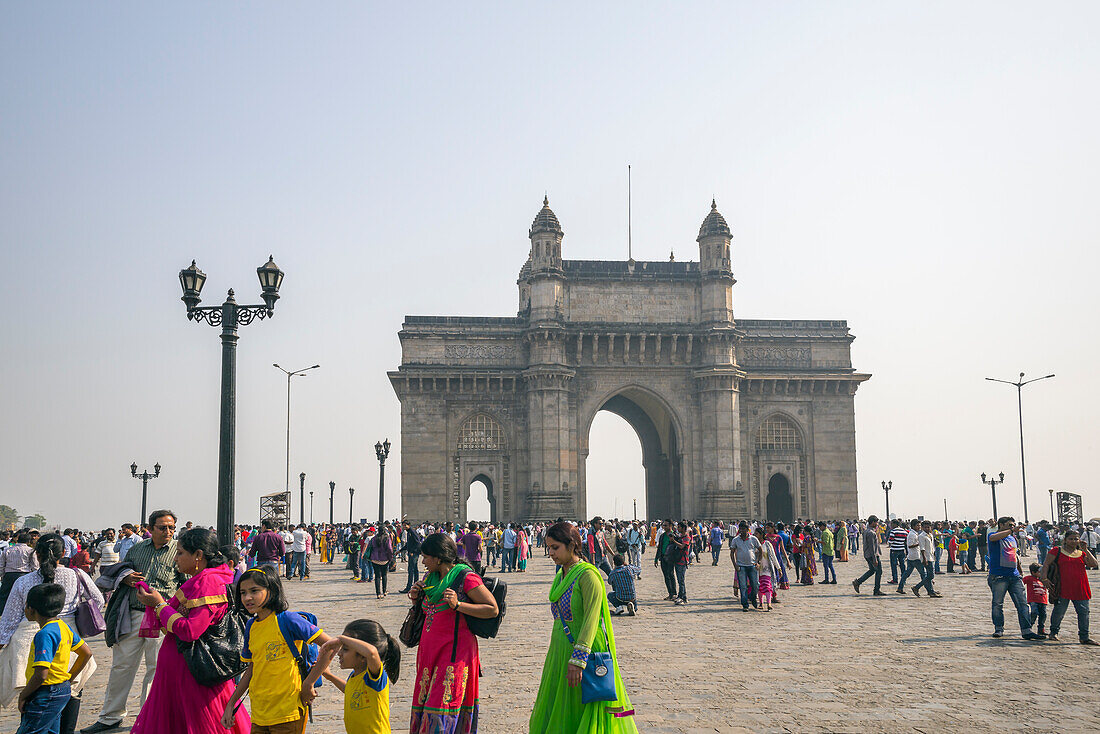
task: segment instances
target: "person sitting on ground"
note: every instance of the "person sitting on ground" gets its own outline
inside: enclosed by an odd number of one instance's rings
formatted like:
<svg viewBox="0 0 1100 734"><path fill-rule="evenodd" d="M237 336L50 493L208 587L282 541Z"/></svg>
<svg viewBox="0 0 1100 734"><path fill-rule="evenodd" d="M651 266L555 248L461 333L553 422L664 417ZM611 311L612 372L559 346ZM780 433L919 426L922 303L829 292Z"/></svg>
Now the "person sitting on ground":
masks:
<svg viewBox="0 0 1100 734"><path fill-rule="evenodd" d="M637 609L636 588L634 583L637 567L626 565L624 555L616 553L613 557L614 568L607 578L613 590L607 594L608 602L613 609L611 613L621 615L625 611L628 616L635 616Z"/></svg>

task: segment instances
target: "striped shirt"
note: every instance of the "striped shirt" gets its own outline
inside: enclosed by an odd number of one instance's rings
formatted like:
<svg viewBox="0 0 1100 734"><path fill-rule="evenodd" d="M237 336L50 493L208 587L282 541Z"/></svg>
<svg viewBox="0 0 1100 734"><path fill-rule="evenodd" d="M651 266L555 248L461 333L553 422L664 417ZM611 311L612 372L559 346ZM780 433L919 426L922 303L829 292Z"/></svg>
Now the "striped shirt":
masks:
<svg viewBox="0 0 1100 734"><path fill-rule="evenodd" d="M125 559L143 576L150 587L159 592L166 599L176 594L179 586L187 577L179 573L175 567L176 541L171 540L159 549L155 549L151 538L132 546ZM130 608L136 610L144 610L145 606L138 600L136 594L131 594Z"/></svg>
<svg viewBox="0 0 1100 734"><path fill-rule="evenodd" d="M634 580L634 574L638 572L638 568L635 566L624 565L616 568L609 574L608 579L615 593L616 597L623 601L633 601L636 597L636 592Z"/></svg>
<svg viewBox="0 0 1100 734"><path fill-rule="evenodd" d="M891 552L906 552L906 541L909 530L903 527L896 527L891 530L889 536L889 545Z"/></svg>

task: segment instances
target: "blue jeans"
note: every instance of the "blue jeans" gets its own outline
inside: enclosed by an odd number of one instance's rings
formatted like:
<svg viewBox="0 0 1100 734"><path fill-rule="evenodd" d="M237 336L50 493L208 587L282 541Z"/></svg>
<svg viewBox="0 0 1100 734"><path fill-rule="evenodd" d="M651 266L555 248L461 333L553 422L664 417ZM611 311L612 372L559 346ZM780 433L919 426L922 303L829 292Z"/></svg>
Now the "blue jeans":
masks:
<svg viewBox="0 0 1100 734"><path fill-rule="evenodd" d="M1017 577L989 576L987 581L992 593L992 620L995 632L1003 632L1005 623L1003 608L1003 604L1005 593L1009 595L1016 609L1020 628L1022 633L1030 633L1032 625L1030 611L1026 597L1026 591L1021 579Z"/></svg>
<svg viewBox="0 0 1100 734"><path fill-rule="evenodd" d="M59 684L41 686L28 700L21 718L17 734L59 734L62 712L71 699L71 683L67 681Z"/></svg>
<svg viewBox="0 0 1100 734"><path fill-rule="evenodd" d="M933 586L934 573L933 569L933 565L931 561L925 562L916 561L911 563L917 564L917 569L921 577L921 581L912 588L916 590L923 586L929 594L935 593Z"/></svg>
<svg viewBox="0 0 1100 734"><path fill-rule="evenodd" d="M923 573L923 564L918 560L916 561L907 561L904 573L903 573L898 584L898 589L903 590L907 579L908 579L914 570L918 571L918 576L922 582L924 578Z"/></svg>
<svg viewBox="0 0 1100 734"><path fill-rule="evenodd" d="M1079 641L1089 640L1089 600L1072 600L1077 617ZM1060 628L1062 620L1067 610L1071 600L1065 599L1059 598L1054 602L1050 625L1050 634L1055 635Z"/></svg>
<svg viewBox="0 0 1100 734"><path fill-rule="evenodd" d="M935 550L935 567L934 574L943 574L940 566L940 561L945 549L938 547Z"/></svg>
<svg viewBox="0 0 1100 734"><path fill-rule="evenodd" d="M368 582L374 579L374 567L370 560L369 553L362 553L360 560L360 579Z"/></svg>
<svg viewBox="0 0 1100 734"><path fill-rule="evenodd" d="M502 559L502 571L507 572L515 571L516 557L516 547L509 548L505 547L503 550Z"/></svg>
<svg viewBox="0 0 1100 734"><path fill-rule="evenodd" d="M419 579L419 572L418 565L419 553L408 553L408 573L406 587L402 592L406 594Z"/></svg>
<svg viewBox="0 0 1100 734"><path fill-rule="evenodd" d="M891 581L890 583L894 584L898 583L899 571L904 571L905 567L905 551L890 551Z"/></svg>
<svg viewBox="0 0 1100 734"><path fill-rule="evenodd" d="M678 563L673 566L678 587L677 597L687 602L686 589L686 573L687 565Z"/></svg>
<svg viewBox="0 0 1100 734"><path fill-rule="evenodd" d="M823 582L828 582L830 571L832 575L832 582L836 583L836 574L834 564L834 556L830 555L823 555L821 556L824 576Z"/></svg>
<svg viewBox="0 0 1100 734"><path fill-rule="evenodd" d="M291 552L287 575L288 578L292 578L297 571L300 579L304 579L305 575L305 552Z"/></svg>
<svg viewBox="0 0 1100 734"><path fill-rule="evenodd" d="M1029 602L1032 623L1037 625L1037 629L1041 632L1045 630L1047 615L1047 606L1045 603L1033 602Z"/></svg>
<svg viewBox="0 0 1100 734"><path fill-rule="evenodd" d="M713 561L713 565L718 565L720 554L722 548L721 544L711 544L711 552Z"/></svg>
<svg viewBox="0 0 1100 734"><path fill-rule="evenodd" d="M737 565L737 575L740 594L740 600L743 608L746 610L751 602L755 606L757 605L758 587L758 571L755 566L747 566Z"/></svg>

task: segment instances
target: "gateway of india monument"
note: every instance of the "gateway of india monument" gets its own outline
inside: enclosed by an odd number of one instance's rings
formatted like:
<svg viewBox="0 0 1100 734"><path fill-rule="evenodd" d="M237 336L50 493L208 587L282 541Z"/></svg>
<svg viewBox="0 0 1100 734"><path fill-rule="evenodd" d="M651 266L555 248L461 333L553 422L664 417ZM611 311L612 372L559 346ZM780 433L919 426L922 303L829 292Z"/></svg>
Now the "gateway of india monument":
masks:
<svg viewBox="0 0 1100 734"><path fill-rule="evenodd" d="M518 277L519 311L515 317L407 316L400 332L402 365L387 375L401 403L402 505L411 520L465 521L471 483L486 484L493 521L586 519L586 471L590 427L597 411L613 411L635 428L642 445L648 518L737 519L853 518L857 516L854 398L858 386L871 375L853 371L847 321L734 320L730 228L713 203L698 232L699 262L562 260L563 228L545 199L529 230L530 249Z"/></svg>

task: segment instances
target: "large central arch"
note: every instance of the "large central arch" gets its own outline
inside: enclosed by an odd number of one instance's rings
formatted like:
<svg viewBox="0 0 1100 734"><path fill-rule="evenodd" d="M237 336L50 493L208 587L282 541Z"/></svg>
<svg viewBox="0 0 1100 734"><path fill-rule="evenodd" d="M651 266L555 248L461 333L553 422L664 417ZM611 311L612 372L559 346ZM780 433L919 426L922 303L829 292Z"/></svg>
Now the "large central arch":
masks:
<svg viewBox="0 0 1100 734"><path fill-rule="evenodd" d="M592 422L598 412L605 410L620 416L634 429L641 443L643 465L645 472L645 490L647 515L651 518L668 518L679 517L682 511L681 490L681 443L675 417L666 403L653 393L641 387L631 386L619 390L601 400L584 425L581 458L582 464L587 462ZM586 477L583 466L580 475Z"/></svg>

